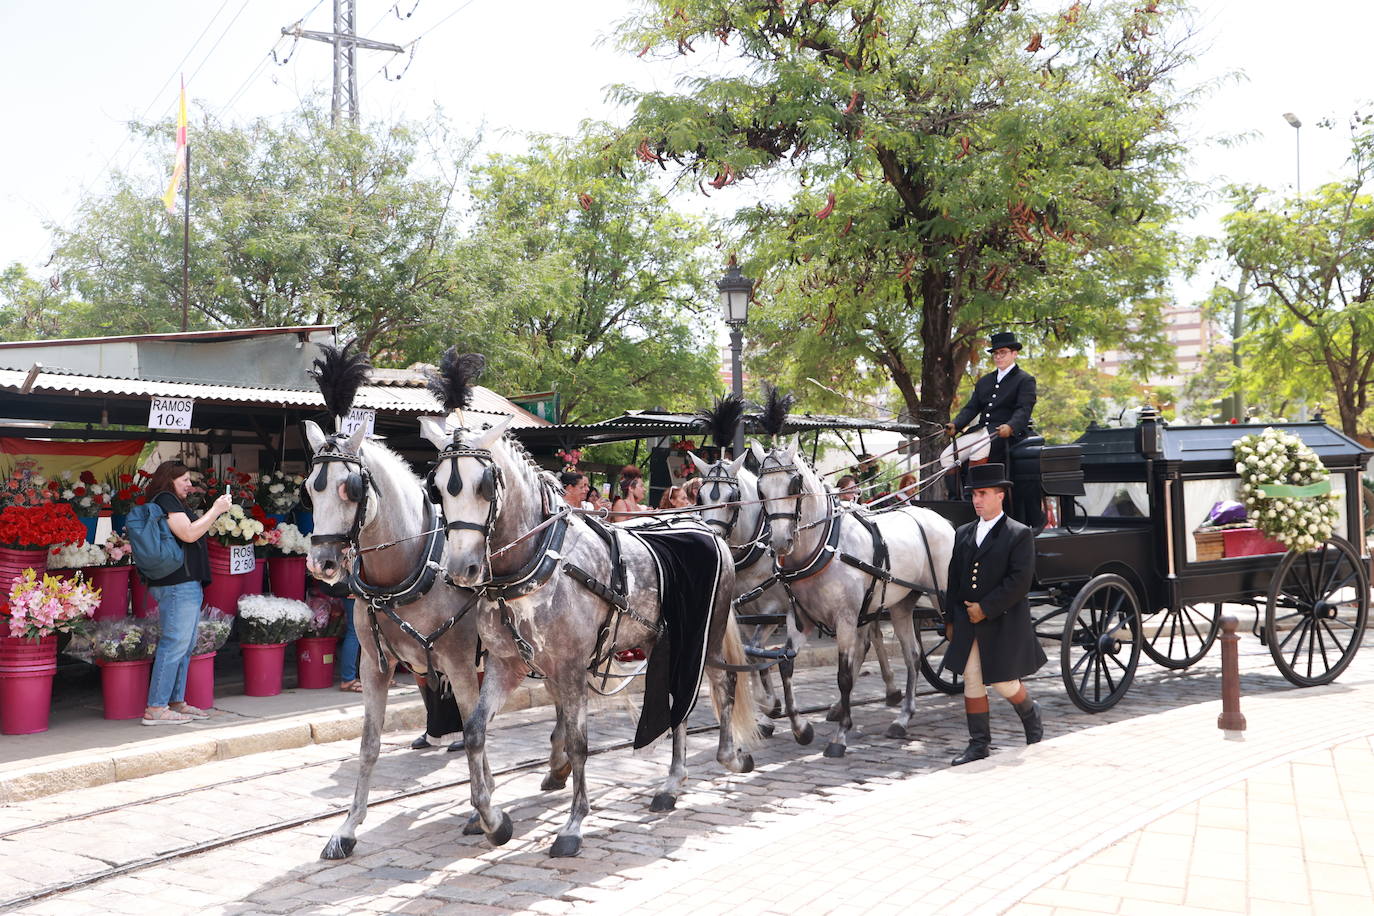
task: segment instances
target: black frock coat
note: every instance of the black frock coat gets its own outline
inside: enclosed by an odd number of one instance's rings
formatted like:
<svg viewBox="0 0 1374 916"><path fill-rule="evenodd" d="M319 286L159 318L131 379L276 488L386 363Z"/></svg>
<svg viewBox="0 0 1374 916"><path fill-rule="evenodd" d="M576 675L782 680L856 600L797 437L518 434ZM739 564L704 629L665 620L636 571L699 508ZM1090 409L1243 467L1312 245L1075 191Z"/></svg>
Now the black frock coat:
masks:
<svg viewBox="0 0 1374 916"><path fill-rule="evenodd" d="M1027 677L1045 664L1047 658L1034 633L1027 595L1034 577L1034 547L1032 530L1004 514L988 533L981 546L975 544L977 519L958 528L947 578L947 605L954 632L944 660L948 668L962 674L976 637L985 685ZM987 620L974 624L970 621L964 601L979 602Z"/></svg>

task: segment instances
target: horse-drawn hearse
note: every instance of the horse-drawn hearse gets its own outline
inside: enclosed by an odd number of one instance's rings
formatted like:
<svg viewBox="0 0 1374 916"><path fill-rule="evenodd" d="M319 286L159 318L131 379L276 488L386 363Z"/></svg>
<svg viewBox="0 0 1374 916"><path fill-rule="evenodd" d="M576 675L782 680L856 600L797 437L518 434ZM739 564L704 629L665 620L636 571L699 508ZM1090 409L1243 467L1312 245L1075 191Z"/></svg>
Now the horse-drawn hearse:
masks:
<svg viewBox="0 0 1374 916"><path fill-rule="evenodd" d="M1039 637L1058 643L1063 682L1074 704L1091 713L1108 709L1123 697L1133 681L1141 651L1166 668L1184 669L1203 659L1218 634L1223 604L1244 604L1256 609L1254 632L1269 648L1277 668L1296 686L1330 683L1350 664L1361 642L1369 605L1368 553L1364 545L1361 469L1372 452L1363 445L1321 422L1272 424L1299 437L1327 468L1339 515L1334 531L1314 551L1256 552L1240 544L1225 554L1208 549L1196 530L1218 500L1236 499L1239 483L1233 446L1239 437L1262 430L1262 425L1168 426L1148 408L1133 428L1090 428L1073 445L1051 446L1032 436L1012 450L1009 471L1016 486L1014 513L1036 526L1036 585L1031 595ZM956 693L959 679L943 667L944 631L932 613L920 629L926 662L939 689ZM973 518L971 503L922 501L957 525Z"/></svg>

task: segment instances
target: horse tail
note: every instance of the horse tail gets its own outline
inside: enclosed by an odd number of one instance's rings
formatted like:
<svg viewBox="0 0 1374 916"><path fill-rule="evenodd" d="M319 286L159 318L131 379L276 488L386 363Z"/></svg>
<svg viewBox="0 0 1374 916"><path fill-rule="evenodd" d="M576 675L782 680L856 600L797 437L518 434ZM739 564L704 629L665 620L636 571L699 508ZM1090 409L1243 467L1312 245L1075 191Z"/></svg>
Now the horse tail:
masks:
<svg viewBox="0 0 1374 916"><path fill-rule="evenodd" d="M755 717L757 701L754 692L755 676L746 672L738 672L735 676L735 687L730 722L720 724L730 729L734 742L742 749L747 750L760 743ZM749 663L732 608L728 608L721 647L723 657L726 664L743 666Z"/></svg>

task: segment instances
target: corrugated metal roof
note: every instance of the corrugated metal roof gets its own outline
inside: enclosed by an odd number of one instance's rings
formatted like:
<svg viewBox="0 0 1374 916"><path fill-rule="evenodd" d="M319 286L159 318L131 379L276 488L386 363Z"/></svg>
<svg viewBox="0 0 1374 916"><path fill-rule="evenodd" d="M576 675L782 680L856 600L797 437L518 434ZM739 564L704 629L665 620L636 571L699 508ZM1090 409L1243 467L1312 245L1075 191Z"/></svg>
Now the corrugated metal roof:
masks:
<svg viewBox="0 0 1374 916"><path fill-rule="evenodd" d="M30 393L75 396L99 396L133 398L151 396L193 398L198 401L289 408L324 408L324 401L318 390L256 387L119 378L78 374L56 368L44 368L39 370L29 389ZM409 384L390 376L385 384L362 386L355 400L355 406L391 414L435 415L443 412L441 405L423 386L423 380ZM526 411L489 389L475 385L472 410L481 413L514 416L513 428L531 428L549 426L546 421ZM22 392L27 371L0 368L0 390Z"/></svg>
<svg viewBox="0 0 1374 916"><path fill-rule="evenodd" d="M335 333L336 329L333 325L303 326L205 330L199 331L83 338L54 338L38 340L0 342L0 349L21 349L137 341L219 341L285 334L305 335L323 332Z"/></svg>

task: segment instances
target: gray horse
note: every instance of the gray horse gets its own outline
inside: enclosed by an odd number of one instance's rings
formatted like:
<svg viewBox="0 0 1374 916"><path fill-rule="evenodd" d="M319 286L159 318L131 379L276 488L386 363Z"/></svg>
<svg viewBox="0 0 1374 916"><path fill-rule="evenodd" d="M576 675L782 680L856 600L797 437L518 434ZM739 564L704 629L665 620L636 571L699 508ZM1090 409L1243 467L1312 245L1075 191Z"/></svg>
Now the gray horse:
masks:
<svg viewBox="0 0 1374 916"><path fill-rule="evenodd" d="M775 616L782 620L791 612L792 606L788 591L777 579L764 509L759 499L757 477L744 466L744 457L733 461L722 460L712 464L689 452L702 477L698 498L701 517L728 541L736 555L736 614L742 616ZM783 698L776 696L768 669L760 671L760 682L765 693L764 708L768 717L788 716L795 740L806 746L814 739L814 727L800 720L793 695L790 677L782 674ZM870 635L886 690L886 701L889 706L899 705L904 693L896 687L879 626L871 628ZM760 626L753 638L753 644L761 645L772 636L774 625ZM762 722L758 728L764 737L772 737L772 723ZM837 701L826 718L838 721L840 709Z"/></svg>
<svg viewBox="0 0 1374 916"><path fill-rule="evenodd" d="M426 566L429 543L426 532L437 527L435 519L427 520L425 488L401 457L375 441L366 441L362 429L350 436L326 435L315 422L303 424L313 453L311 472L304 486L314 502L315 533L306 564L314 577L331 585L347 578L351 553L357 549L362 583L383 591L404 584ZM349 814L322 851L321 858L336 859L350 856L356 844L356 830L365 818L372 773L379 753L389 683L398 659L422 674L431 665L449 679L463 719L468 722L478 701L476 593L468 589L448 586L441 575L421 597L396 609L397 615L422 636L430 636L451 620L455 621L434 642L429 658L422 645L384 613L376 613L376 637L365 599L355 600L354 621L360 638L364 712L358 780ZM553 750L546 787L561 787L556 774L567 769L561 745ZM492 776L484 761L472 782L491 785ZM473 815L463 832L474 834L482 832Z"/></svg>
<svg viewBox="0 0 1374 916"><path fill-rule="evenodd" d="M913 608L923 592L943 594L954 540L954 526L930 509L908 506L877 512L839 509L795 443L766 452L756 444L752 446L759 463L758 486L771 526L771 541L779 574L788 581L808 621L835 632L838 653L839 721L824 756L844 757L848 730L852 727L849 699L872 623L862 617L888 608L907 668L905 691L898 715L886 733L892 737L904 737L912 716L920 651L913 626ZM876 529L890 557L887 568L894 581L884 583L859 564L879 565L873 534L865 523ZM798 649L804 644L805 632L789 617L789 638Z"/></svg>
<svg viewBox="0 0 1374 916"><path fill-rule="evenodd" d="M610 543L583 518L568 513L557 480L537 466L517 443L502 435L511 418L481 431L468 431L454 413L444 420L421 419L422 433L440 452L430 479L448 521L448 571L457 584L483 590L491 600L483 605L477 624L488 654L477 708L465 724L465 743L472 771L486 771L486 729L512 689L532 672L544 677L557 714L554 741L564 740L573 782L572 812L549 851L552 856L572 856L580 852L582 824L590 810L585 782L588 671L620 651L637 647L651 653L662 628L659 560L633 530L610 526ZM716 758L731 772L749 772L754 761L745 751L754 736L752 679L711 665L706 670L721 727ZM705 632L705 659L743 667L746 658L729 608L734 577L727 545L714 537L697 541L714 545L715 568L692 571L712 582L709 623ZM686 723L672 725L672 761L667 778L650 805L656 811L672 809L686 779ZM472 779L473 803L489 840L498 846L511 836L510 816L492 803L490 783ZM706 532L698 521L682 524Z"/></svg>

